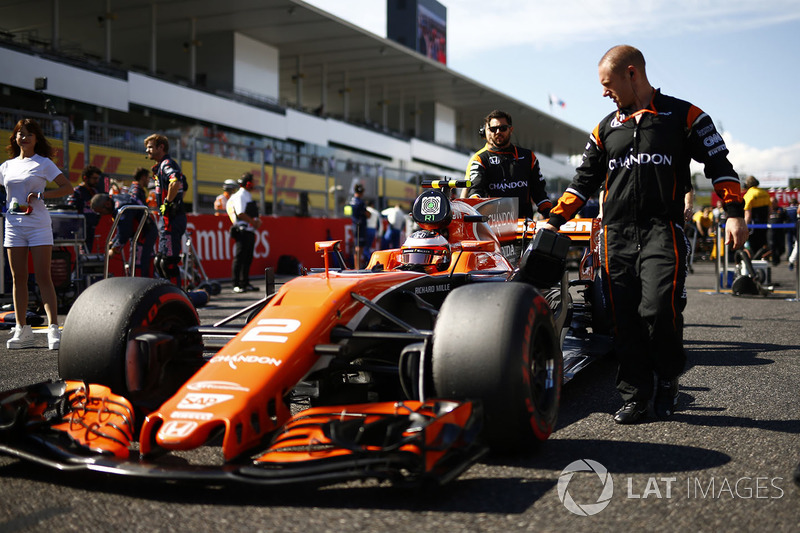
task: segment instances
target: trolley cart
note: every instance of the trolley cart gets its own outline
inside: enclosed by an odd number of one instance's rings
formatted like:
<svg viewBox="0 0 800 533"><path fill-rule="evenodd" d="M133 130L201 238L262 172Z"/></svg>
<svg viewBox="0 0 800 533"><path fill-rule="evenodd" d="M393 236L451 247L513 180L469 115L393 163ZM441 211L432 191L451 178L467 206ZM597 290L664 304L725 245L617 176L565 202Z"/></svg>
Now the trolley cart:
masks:
<svg viewBox="0 0 800 533"><path fill-rule="evenodd" d="M128 210L136 210L145 212L145 216L142 216L130 242L132 242L130 259L127 263L124 269L126 277L133 277L135 270L137 248L136 244L149 217L150 210L147 206L139 205L126 205L119 209L118 213L115 217L107 236L104 248L106 252L117 230L121 215ZM104 278L109 278L109 255L104 253L105 258L104 263ZM125 263L125 258L123 253L123 260Z"/></svg>
<svg viewBox="0 0 800 533"><path fill-rule="evenodd" d="M221 284L217 281L209 279L203 267L202 262L197 254L193 244L191 231L187 229L183 250L181 255L182 283L184 291L201 290L208 292L211 296L220 294L221 290Z"/></svg>

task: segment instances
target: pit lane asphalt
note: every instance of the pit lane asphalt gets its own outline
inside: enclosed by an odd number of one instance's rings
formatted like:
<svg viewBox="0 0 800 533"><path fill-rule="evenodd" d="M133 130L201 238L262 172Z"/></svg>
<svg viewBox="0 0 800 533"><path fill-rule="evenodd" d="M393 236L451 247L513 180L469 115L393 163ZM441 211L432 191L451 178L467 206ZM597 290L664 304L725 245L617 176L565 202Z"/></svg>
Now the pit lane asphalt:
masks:
<svg viewBox="0 0 800 533"><path fill-rule="evenodd" d="M610 415L620 404L613 387L615 368L611 358L591 365L564 388L558 428L536 453L523 457L489 457L443 488L410 491L367 483L349 483L321 489L238 487L226 489L149 483L104 476L61 473L0 456L0 532L57 531L245 531L318 532L337 531L447 532L651 530L730 531L797 531L800 520L800 490L790 479L800 459L798 407L800 384L800 302L794 300L795 279L783 263L772 271L781 293L766 297L735 297L714 292L713 264L699 262L689 277L685 337L689 365L681 381L678 411L668 422L651 419L637 426L615 426ZM606 507L591 516L576 516L559 499L558 480L567 466L580 459L591 459L609 471L614 491ZM6 351L7 331L0 331L0 391L57 377L57 354L44 349ZM257 298L258 294L233 295L226 284L222 293L199 312L204 325L230 314ZM579 505L595 504L601 494L601 477L580 471L565 485L569 496Z"/></svg>

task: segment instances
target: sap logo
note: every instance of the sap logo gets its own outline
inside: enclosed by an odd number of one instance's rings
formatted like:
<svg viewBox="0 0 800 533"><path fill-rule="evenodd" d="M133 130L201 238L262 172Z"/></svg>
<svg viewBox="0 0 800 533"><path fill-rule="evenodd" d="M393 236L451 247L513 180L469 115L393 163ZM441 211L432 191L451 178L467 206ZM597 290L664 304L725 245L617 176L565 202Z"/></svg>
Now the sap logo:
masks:
<svg viewBox="0 0 800 533"><path fill-rule="evenodd" d="M178 405L178 409L200 410L225 402L235 397L233 395L223 394L201 393L189 393L182 399Z"/></svg>

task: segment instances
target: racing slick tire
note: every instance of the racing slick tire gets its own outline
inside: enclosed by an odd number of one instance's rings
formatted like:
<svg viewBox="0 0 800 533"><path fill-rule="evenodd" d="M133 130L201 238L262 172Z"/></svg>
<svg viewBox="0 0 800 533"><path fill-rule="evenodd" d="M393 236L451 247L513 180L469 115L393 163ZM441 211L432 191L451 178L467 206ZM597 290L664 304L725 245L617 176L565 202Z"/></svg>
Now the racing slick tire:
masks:
<svg viewBox="0 0 800 533"><path fill-rule="evenodd" d="M92 285L79 296L65 319L58 356L59 375L62 379L77 380L104 385L137 404L159 403L173 394L202 364L202 335L188 331L200 323L195 307L182 290L165 280L133 277L121 277L102 280Z"/></svg>
<svg viewBox="0 0 800 533"><path fill-rule="evenodd" d="M452 291L443 304L434 327L431 371L434 388L438 397L459 400L479 400L483 406L484 416L483 437L493 452L520 452L534 449L539 442L548 438L555 426L559 405L563 371L561 347L547 302L534 287L520 283L482 283L462 287Z"/></svg>

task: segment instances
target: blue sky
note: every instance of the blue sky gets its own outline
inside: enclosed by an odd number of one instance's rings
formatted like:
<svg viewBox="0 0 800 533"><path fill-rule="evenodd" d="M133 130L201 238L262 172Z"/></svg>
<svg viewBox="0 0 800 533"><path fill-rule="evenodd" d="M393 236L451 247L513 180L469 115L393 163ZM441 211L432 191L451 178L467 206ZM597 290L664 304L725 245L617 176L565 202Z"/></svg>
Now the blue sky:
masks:
<svg viewBox="0 0 800 533"><path fill-rule="evenodd" d="M611 45L632 44L644 52L650 83L667 94L688 100L711 115L731 151L730 158L740 175L752 174L767 182L780 178L800 176L800 107L796 94L800 89L800 0L575 0L510 2L505 3L470 0L438 0L447 7L448 38L447 51L449 68L588 131L615 106L610 100L602 98L597 75L597 61ZM386 36L386 0L305 0L379 36ZM554 94L567 105L550 109L547 95Z"/></svg>

